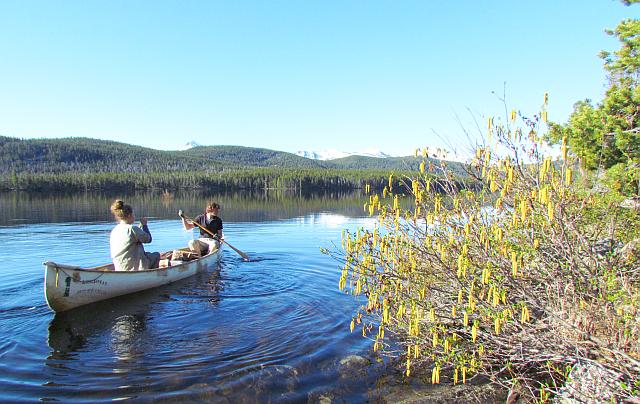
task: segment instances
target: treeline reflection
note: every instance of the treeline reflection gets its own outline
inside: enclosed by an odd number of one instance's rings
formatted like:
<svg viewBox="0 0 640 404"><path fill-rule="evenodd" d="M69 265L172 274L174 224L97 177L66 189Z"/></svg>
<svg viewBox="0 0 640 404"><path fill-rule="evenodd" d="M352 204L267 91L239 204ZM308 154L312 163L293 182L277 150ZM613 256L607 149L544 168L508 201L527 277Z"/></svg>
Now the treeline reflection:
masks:
<svg viewBox="0 0 640 404"><path fill-rule="evenodd" d="M156 219L168 219L177 217L177 210L182 209L188 216L194 216L202 212L206 203L211 200L220 203L222 207L220 215L225 221L244 221L251 222L287 219L320 212L330 212L352 217L362 216L363 212L362 207L367 197L359 192L296 193L279 190L268 190L257 192L246 191L240 192L210 193L198 191L185 191L172 193L159 191L151 191L130 193L100 192L66 193L62 191L54 193L12 192L0 193L0 226L15 226L23 224L108 221L112 220L109 208L114 199L122 199L133 207L137 217L144 216Z"/></svg>

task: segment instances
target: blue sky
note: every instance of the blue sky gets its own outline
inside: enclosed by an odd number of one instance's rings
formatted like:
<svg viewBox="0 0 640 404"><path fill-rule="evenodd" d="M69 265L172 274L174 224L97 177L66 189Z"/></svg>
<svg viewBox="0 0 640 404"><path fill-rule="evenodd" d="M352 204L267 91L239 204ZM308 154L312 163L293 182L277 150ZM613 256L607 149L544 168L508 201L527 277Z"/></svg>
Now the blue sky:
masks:
<svg viewBox="0 0 640 404"><path fill-rule="evenodd" d="M460 125L476 136L472 115L484 123L485 116L505 114L500 97L506 82L507 105L529 114L537 112L547 91L550 96L549 119L565 122L575 101L586 98L601 100L606 80L598 51L618 49L617 41L604 33L604 28L614 28L622 18L638 18L640 6L625 6L615 0L467 1L62 1L0 0L0 135L25 138L79 136L108 139L160 149L174 149L191 140L204 145L227 144L269 148L284 151L337 149L347 152L375 148L394 155L410 155L416 147L466 147L469 143Z"/></svg>

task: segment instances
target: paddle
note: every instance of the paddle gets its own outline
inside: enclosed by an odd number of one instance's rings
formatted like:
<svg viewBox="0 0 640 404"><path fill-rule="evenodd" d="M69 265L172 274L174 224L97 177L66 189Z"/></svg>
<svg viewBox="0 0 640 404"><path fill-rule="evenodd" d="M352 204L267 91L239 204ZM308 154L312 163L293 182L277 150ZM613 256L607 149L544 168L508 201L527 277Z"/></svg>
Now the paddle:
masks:
<svg viewBox="0 0 640 404"><path fill-rule="evenodd" d="M233 246L223 239L221 239L206 228L201 225L197 222L187 217L183 214L182 210L181 209L178 213L180 217L186 220L189 220L195 225L210 235L215 239L223 243L224 243L240 255L243 259L248 261L249 259L248 255Z"/></svg>

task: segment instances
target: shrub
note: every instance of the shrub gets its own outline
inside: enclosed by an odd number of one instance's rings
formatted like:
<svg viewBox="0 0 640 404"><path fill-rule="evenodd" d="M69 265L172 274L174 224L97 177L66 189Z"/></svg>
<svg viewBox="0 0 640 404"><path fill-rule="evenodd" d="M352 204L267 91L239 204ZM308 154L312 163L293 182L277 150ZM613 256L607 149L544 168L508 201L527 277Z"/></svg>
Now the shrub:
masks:
<svg viewBox="0 0 640 404"><path fill-rule="evenodd" d="M546 127L546 111L516 125L515 111L501 123L489 119L488 132L496 141L478 149L467 170L475 180L462 189L445 178L428 175L434 168L421 163L414 176L403 178L403 189L396 189L392 176L382 194L372 194L364 209L377 218L375 227L343 232L342 249L330 253L343 263L339 288L366 300L351 320L351 329L373 340L373 349L401 359L408 377L415 368L430 371L433 384L448 380L460 384L479 374L510 388L517 385L527 388L542 400L559 390L573 364L584 363L612 371L617 381L615 389L619 397L637 396L640 370L640 271L636 254L619 254L619 246L638 238L640 213L620 208L617 196L602 195L575 185L574 162L565 139L558 160L544 155L539 132Z"/></svg>

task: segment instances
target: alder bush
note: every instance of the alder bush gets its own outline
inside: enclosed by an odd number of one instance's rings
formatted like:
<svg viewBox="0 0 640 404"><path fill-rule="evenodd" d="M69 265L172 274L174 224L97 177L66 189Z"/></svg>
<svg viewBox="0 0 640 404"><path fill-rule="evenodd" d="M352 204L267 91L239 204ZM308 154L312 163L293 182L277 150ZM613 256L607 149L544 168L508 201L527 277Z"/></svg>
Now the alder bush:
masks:
<svg viewBox="0 0 640 404"><path fill-rule="evenodd" d="M617 399L637 398L640 385L640 270L638 247L640 211L620 208L618 195L597 192L586 173L577 181L575 161L565 139L556 158L545 155L542 137L547 127L546 96L542 111L529 119L514 111L500 120L489 119L486 145L476 147L474 159L467 166L470 177L463 188L451 180L445 163L438 167L425 163L429 153L422 151L424 159L412 177L401 178L401 188L392 174L382 194L371 194L363 209L377 219L374 226L343 232L342 249L327 252L343 263L339 287L364 302L352 319L350 329L372 340L374 350L401 360L407 376L417 370L430 373L432 383L465 383L480 374L508 388L527 389L542 401L560 391L574 365L581 364L604 370L612 377L608 382Z"/></svg>

